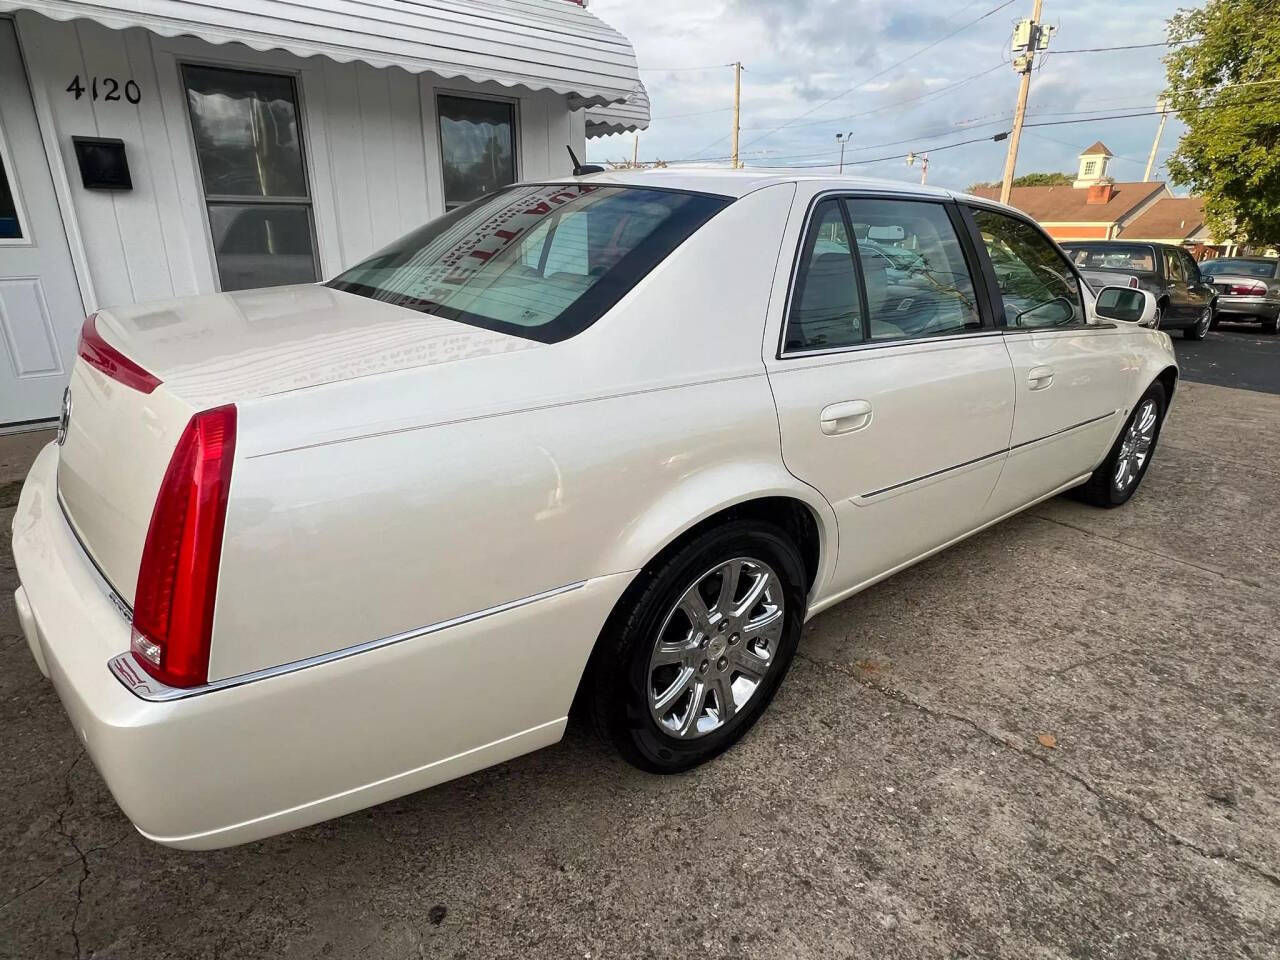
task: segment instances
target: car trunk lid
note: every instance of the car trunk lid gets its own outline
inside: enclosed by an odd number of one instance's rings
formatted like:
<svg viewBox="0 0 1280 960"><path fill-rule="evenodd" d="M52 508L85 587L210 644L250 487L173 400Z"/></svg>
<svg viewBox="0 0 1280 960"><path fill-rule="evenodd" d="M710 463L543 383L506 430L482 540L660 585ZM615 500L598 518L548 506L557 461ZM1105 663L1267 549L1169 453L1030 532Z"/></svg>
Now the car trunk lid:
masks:
<svg viewBox="0 0 1280 960"><path fill-rule="evenodd" d="M125 603L133 603L143 548L159 488L176 445L192 416L201 410L337 381L529 348L539 344L314 284L182 299L100 311L95 324L104 349L160 381L149 390L121 381L108 364L77 358L69 387L70 409L59 457L58 488L63 510L89 556Z"/></svg>

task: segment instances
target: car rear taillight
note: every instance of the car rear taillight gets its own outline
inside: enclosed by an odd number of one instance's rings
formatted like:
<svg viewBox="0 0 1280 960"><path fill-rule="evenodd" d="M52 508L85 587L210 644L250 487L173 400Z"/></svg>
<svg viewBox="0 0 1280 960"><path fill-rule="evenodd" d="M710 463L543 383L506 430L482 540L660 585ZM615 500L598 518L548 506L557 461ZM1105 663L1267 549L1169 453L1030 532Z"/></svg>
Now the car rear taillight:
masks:
<svg viewBox="0 0 1280 960"><path fill-rule="evenodd" d="M97 314L90 314L86 318L82 327L77 354L90 365L114 380L149 395L161 383L159 379L125 356L105 341L99 333L96 326Z"/></svg>
<svg viewBox="0 0 1280 960"><path fill-rule="evenodd" d="M150 675L171 686L190 687L207 681L214 605L236 434L236 406L228 405L198 413L190 420L177 444L161 484L143 548L133 610L131 649L135 658Z"/></svg>
<svg viewBox="0 0 1280 960"><path fill-rule="evenodd" d="M1247 296L1266 296L1266 286L1262 283L1246 283L1232 282L1228 287L1226 292L1228 295Z"/></svg>
<svg viewBox="0 0 1280 960"><path fill-rule="evenodd" d="M1128 286L1135 289L1139 287L1139 282L1137 277L1130 277Z"/></svg>

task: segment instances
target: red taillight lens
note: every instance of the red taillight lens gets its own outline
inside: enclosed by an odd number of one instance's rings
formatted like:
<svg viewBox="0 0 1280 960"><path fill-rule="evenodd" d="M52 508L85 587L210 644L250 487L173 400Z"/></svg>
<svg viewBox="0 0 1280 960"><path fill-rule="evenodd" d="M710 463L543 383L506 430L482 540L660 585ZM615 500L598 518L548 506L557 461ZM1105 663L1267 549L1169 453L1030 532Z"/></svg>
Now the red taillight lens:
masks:
<svg viewBox="0 0 1280 960"><path fill-rule="evenodd" d="M236 406L228 405L194 415L181 436L162 481L144 545L133 609L132 653L144 670L168 685L187 688L207 681L214 604L236 433Z"/></svg>
<svg viewBox="0 0 1280 960"><path fill-rule="evenodd" d="M1139 287L1139 283L1138 278L1134 277L1130 277L1128 286L1135 289Z"/></svg>
<svg viewBox="0 0 1280 960"><path fill-rule="evenodd" d="M1228 295L1249 296L1264 296L1266 293L1266 288L1264 284L1258 283L1231 283L1228 289Z"/></svg>
<svg viewBox="0 0 1280 960"><path fill-rule="evenodd" d="M77 354L90 365L104 373L110 378L149 395L162 381L126 357L102 338L96 327L97 314L90 314L86 318L82 327Z"/></svg>

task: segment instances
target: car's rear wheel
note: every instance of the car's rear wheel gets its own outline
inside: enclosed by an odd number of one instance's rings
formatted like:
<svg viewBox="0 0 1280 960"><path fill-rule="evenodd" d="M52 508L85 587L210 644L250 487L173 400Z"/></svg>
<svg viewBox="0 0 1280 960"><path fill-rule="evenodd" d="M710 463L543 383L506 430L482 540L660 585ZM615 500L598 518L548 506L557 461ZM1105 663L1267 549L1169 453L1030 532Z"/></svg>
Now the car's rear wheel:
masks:
<svg viewBox="0 0 1280 960"><path fill-rule="evenodd" d="M1122 505L1133 496L1145 475L1155 451L1165 411L1166 398L1163 385L1157 381L1151 385L1138 402L1107 457L1083 486L1079 488L1079 495L1085 501L1104 508L1110 508Z"/></svg>
<svg viewBox="0 0 1280 960"><path fill-rule="evenodd" d="M1265 318L1261 319L1262 330L1267 333L1274 334L1280 333L1280 314L1275 317Z"/></svg>
<svg viewBox="0 0 1280 960"><path fill-rule="evenodd" d="M1213 309L1207 305L1201 311L1196 321L1192 326L1183 329L1184 338L1197 341L1204 340L1208 332L1213 325Z"/></svg>
<svg viewBox="0 0 1280 960"><path fill-rule="evenodd" d="M596 728L631 763L650 772L675 773L709 761L741 738L764 712L787 671L800 636L805 606L804 561L789 535L780 527L754 520L738 520L705 532L644 572L608 625L590 665L585 693Z"/></svg>

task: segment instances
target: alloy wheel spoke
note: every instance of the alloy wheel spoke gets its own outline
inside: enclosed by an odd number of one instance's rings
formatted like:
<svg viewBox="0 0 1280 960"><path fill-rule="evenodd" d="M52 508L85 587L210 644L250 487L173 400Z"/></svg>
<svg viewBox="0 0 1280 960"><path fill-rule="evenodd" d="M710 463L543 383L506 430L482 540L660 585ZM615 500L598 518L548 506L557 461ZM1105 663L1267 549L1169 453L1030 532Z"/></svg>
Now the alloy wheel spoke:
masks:
<svg viewBox="0 0 1280 960"><path fill-rule="evenodd" d="M708 686L698 679L693 686L693 692L688 709L680 725L678 733L682 737L686 737L696 730L697 723L704 711Z"/></svg>
<svg viewBox="0 0 1280 960"><path fill-rule="evenodd" d="M709 633L711 629L711 619L710 612L698 588L699 584L696 583L685 592L679 604L679 608L686 614L694 628L695 632Z"/></svg>
<svg viewBox="0 0 1280 960"><path fill-rule="evenodd" d="M760 568L756 579L741 602L734 611L734 616L743 617L749 614L758 604L771 585L771 574L767 571Z"/></svg>
<svg viewBox="0 0 1280 960"><path fill-rule="evenodd" d="M695 682L696 671L691 668L684 668L677 676L669 686L656 697L653 703L654 710L660 717L666 714L686 693Z"/></svg>
<svg viewBox="0 0 1280 960"><path fill-rule="evenodd" d="M771 641L780 633L784 618L782 609L777 606L770 606L764 614L743 624L741 632L744 640L761 636Z"/></svg>
<svg viewBox="0 0 1280 960"><path fill-rule="evenodd" d="M659 645L655 651L651 661L651 668L685 664L689 657L690 651L695 645L690 643L680 644L672 644L664 643Z"/></svg>
<svg viewBox="0 0 1280 960"><path fill-rule="evenodd" d="M718 717L722 723L732 718L736 710L736 704L733 698L732 685L728 674L724 673L717 679L715 692Z"/></svg>
<svg viewBox="0 0 1280 960"><path fill-rule="evenodd" d="M727 616L734 605L734 600L738 590L744 565L744 561L740 559L734 559L720 569L721 579L719 593L713 609L722 616Z"/></svg>

